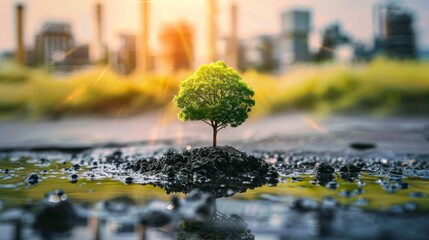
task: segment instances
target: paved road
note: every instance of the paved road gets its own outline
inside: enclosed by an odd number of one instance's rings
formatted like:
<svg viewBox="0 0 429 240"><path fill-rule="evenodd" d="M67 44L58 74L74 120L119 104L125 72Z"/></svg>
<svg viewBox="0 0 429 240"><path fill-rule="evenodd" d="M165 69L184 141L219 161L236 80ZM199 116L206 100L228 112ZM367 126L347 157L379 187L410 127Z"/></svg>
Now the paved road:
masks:
<svg viewBox="0 0 429 240"><path fill-rule="evenodd" d="M346 117L336 116L319 119L307 114L283 114L259 119L251 119L238 128L228 128L221 131L218 138L219 144L229 144L245 149L285 150L298 149L321 151L331 150L336 151L347 150L350 142L371 142L376 143L379 149L396 152L421 153L429 153L429 120L422 118L388 118ZM191 122L181 123L169 114L159 112L122 119L100 119L92 118L70 119L55 121L23 122L8 122L0 124L0 149L43 147L67 147L136 143L152 145L161 143L181 147L189 145L209 145L211 141L211 129L202 122Z"/></svg>

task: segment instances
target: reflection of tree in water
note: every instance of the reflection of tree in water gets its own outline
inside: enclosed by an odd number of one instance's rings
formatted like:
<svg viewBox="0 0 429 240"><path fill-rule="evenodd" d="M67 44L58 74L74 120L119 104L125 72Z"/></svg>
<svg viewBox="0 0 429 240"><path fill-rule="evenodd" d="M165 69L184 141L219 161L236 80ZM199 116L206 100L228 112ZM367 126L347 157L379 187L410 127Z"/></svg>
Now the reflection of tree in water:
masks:
<svg viewBox="0 0 429 240"><path fill-rule="evenodd" d="M255 178L251 176L242 176L239 178L231 178L220 180L213 180L208 182L200 181L191 181L187 182L181 181L162 182L150 183L153 185L165 189L167 193L178 192L187 193L186 197L180 200L173 198L172 202L181 218L177 226L177 239L254 239L254 236L247 227L247 223L239 216L235 214L229 216L216 210L216 198L229 197L237 193L242 192L259 187L265 184L277 185L277 178Z"/></svg>
<svg viewBox="0 0 429 240"><path fill-rule="evenodd" d="M177 239L254 239L244 220L240 216L233 214L229 216L218 211L216 205L216 200L212 194L202 192L198 190L194 190L181 200L174 200L172 201L177 213L181 216L181 219L177 225Z"/></svg>
<svg viewBox="0 0 429 240"><path fill-rule="evenodd" d="M145 228L153 228L158 229L169 225L175 228L175 239L254 239L253 235L247 227L247 225L241 217L235 214L229 216L218 211L216 205L216 200L212 194L203 192L198 190L194 190L181 199L176 196L172 196L171 203L166 208L162 209L147 206L140 218L140 224Z"/></svg>
<svg viewBox="0 0 429 240"><path fill-rule="evenodd" d="M256 238L247 227L247 225L243 219L239 216L235 214L228 216L217 211L210 219L200 222L195 222L182 220L178 225L177 239L241 239L248 240Z"/></svg>
<svg viewBox="0 0 429 240"><path fill-rule="evenodd" d="M240 216L233 214L229 216L217 211L215 198L228 197L240 192L244 192L267 184L276 185L278 181L278 173L264 161L248 155L230 147L220 147L216 148L201 148L181 153L168 153L162 158L154 162L142 160L130 168L144 173L157 174L161 173L169 177L167 181L156 181L149 184L163 188L167 193L180 192L188 194L183 200L172 199L175 210L180 219L177 228L177 239L254 239L254 235L250 233L246 223Z"/></svg>

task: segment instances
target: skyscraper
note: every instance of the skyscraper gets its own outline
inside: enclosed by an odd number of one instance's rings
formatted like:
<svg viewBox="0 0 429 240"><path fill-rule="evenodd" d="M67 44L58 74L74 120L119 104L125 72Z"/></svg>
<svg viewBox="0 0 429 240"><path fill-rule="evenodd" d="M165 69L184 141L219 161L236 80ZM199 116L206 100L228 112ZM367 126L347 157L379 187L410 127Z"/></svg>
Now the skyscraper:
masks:
<svg viewBox="0 0 429 240"><path fill-rule="evenodd" d="M282 28L278 44L278 51L276 51L276 57L274 57L278 59L279 63L282 68L287 65L299 62L305 62L310 60L310 57L308 43L308 37L310 30L310 20L311 16L308 10L295 10L284 12L281 17L281 24Z"/></svg>

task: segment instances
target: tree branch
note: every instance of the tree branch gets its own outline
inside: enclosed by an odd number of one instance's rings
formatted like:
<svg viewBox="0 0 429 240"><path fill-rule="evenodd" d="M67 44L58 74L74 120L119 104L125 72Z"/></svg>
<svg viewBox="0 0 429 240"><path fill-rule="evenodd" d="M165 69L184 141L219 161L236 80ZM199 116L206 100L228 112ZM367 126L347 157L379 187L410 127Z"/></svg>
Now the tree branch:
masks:
<svg viewBox="0 0 429 240"><path fill-rule="evenodd" d="M212 124L206 120L202 120L202 121L210 126L212 126Z"/></svg>
<svg viewBox="0 0 429 240"><path fill-rule="evenodd" d="M227 124L223 124L219 126L218 126L216 131L221 131L219 130L223 129L227 127Z"/></svg>

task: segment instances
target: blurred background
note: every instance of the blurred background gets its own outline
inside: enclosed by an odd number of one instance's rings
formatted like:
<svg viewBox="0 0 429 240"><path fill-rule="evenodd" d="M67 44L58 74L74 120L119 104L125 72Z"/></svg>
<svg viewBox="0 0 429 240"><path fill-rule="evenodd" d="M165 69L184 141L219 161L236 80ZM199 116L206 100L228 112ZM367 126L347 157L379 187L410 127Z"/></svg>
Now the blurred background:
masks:
<svg viewBox="0 0 429 240"><path fill-rule="evenodd" d="M363 115L367 116L414 115L420 116L429 114L429 27L429 2L424 0L395 1L383 0L344 1L340 0L267 0L91 0L59 1L55 0L1 0L0 4L1 28L0 55L0 117L1 121L55 119L79 116L93 116L117 119L149 112L163 112L162 117L165 121L175 121L176 110L171 102L181 81L203 64L221 60L241 72L243 78L254 88L256 101L251 117L256 118L282 112L311 112L320 115Z"/></svg>

